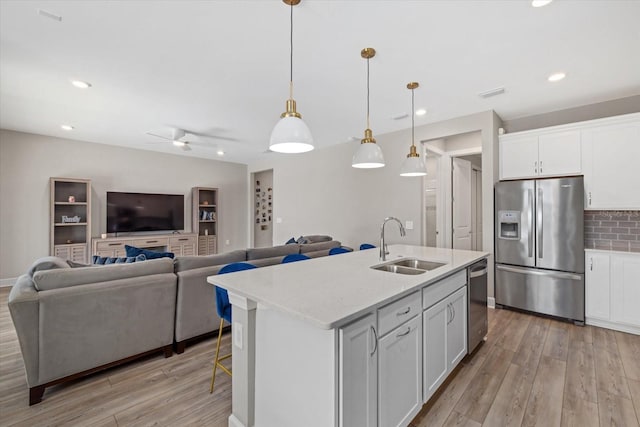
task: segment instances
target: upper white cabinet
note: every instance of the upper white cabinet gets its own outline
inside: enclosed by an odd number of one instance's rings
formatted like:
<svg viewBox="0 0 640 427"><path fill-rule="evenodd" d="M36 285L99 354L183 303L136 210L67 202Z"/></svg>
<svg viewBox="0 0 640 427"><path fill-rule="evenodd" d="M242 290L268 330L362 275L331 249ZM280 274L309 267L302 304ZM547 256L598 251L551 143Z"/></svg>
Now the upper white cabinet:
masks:
<svg viewBox="0 0 640 427"><path fill-rule="evenodd" d="M582 161L585 180L585 209L640 209L640 181L638 177L638 168L640 164L640 114L634 114L612 119L613 123L593 127L582 131Z"/></svg>
<svg viewBox="0 0 640 427"><path fill-rule="evenodd" d="M500 180L553 176L574 175L581 173L581 154L580 131L576 130L552 132L544 130L541 131L530 131L500 136L500 155Z"/></svg>

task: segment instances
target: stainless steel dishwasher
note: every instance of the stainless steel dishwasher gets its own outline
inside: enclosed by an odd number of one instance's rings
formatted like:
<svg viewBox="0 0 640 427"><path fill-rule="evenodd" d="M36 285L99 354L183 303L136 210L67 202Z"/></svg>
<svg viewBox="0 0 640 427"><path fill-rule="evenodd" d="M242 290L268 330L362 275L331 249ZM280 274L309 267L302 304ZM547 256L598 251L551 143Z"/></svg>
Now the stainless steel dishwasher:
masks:
<svg viewBox="0 0 640 427"><path fill-rule="evenodd" d="M471 354L479 344L483 341L487 334L488 330L487 303L487 260L484 259L468 267L468 323L467 327L468 343L468 354Z"/></svg>

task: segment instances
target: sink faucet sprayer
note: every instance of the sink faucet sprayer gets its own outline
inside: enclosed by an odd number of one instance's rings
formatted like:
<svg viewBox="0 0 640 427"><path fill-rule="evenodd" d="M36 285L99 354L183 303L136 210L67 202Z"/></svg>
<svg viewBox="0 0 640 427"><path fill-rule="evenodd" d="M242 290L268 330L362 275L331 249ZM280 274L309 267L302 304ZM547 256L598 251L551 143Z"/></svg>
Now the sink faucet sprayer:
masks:
<svg viewBox="0 0 640 427"><path fill-rule="evenodd" d="M380 261L386 261L386 255L389 254L387 247L385 243L385 236L384 232L385 228L385 225L388 221L393 220L397 222L400 228L400 234L403 238L406 234L405 229L400 220L394 217L388 217L384 219L381 227L380 244Z"/></svg>

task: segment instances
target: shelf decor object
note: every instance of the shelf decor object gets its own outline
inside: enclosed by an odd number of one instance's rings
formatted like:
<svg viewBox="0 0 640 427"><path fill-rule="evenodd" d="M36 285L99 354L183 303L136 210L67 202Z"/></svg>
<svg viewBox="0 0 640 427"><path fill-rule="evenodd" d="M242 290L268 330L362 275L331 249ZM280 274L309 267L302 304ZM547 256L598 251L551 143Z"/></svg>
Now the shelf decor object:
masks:
<svg viewBox="0 0 640 427"><path fill-rule="evenodd" d="M65 259L80 263L87 264L89 260L88 255L91 236L91 181L87 179L63 178L50 178L50 254Z"/></svg>
<svg viewBox="0 0 640 427"><path fill-rule="evenodd" d="M415 116L414 95L414 90L419 87L419 82L411 82L407 84L407 88L411 90L411 114L412 120L411 135L411 144L410 151L403 163L401 169L400 176L407 177L424 176L427 174L425 164L417 152L415 144L415 127L414 120Z"/></svg>
<svg viewBox="0 0 640 427"><path fill-rule="evenodd" d="M281 153L302 153L310 151L314 149L313 140L310 130L296 110L296 103L293 97L293 6L299 4L300 0L283 0L284 3L290 6L290 68L289 97L286 102L286 111L281 114L281 118L274 128L271 134L269 150Z"/></svg>
<svg viewBox="0 0 640 427"><path fill-rule="evenodd" d="M218 188L194 187L192 190L192 205L193 216L192 221L193 233L197 235L197 246L196 255L212 255L217 253L218 218L217 214L218 210Z"/></svg>
<svg viewBox="0 0 640 427"><path fill-rule="evenodd" d="M364 132L364 137L361 141L361 143L352 160L352 167L357 168L378 168L386 166L381 148L378 146L370 128L369 99L369 60L375 56L376 51L372 48L366 48L361 51L361 56L367 60L367 110L366 121L367 127Z"/></svg>

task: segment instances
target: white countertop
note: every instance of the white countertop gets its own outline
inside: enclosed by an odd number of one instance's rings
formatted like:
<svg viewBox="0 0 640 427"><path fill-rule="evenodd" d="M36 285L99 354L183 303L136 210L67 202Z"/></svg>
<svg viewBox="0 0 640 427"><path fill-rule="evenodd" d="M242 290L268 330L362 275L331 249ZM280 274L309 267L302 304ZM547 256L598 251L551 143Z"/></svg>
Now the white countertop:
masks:
<svg viewBox="0 0 640 427"><path fill-rule="evenodd" d="M309 322L323 329L332 329L343 325L371 310L438 280L479 260L488 256L488 252L482 252L390 244L386 262L404 258L417 258L423 260L440 262L446 265L419 275L405 275L375 270L369 267L381 264L378 248L265 267L222 275L209 276L207 281L238 295Z"/></svg>

